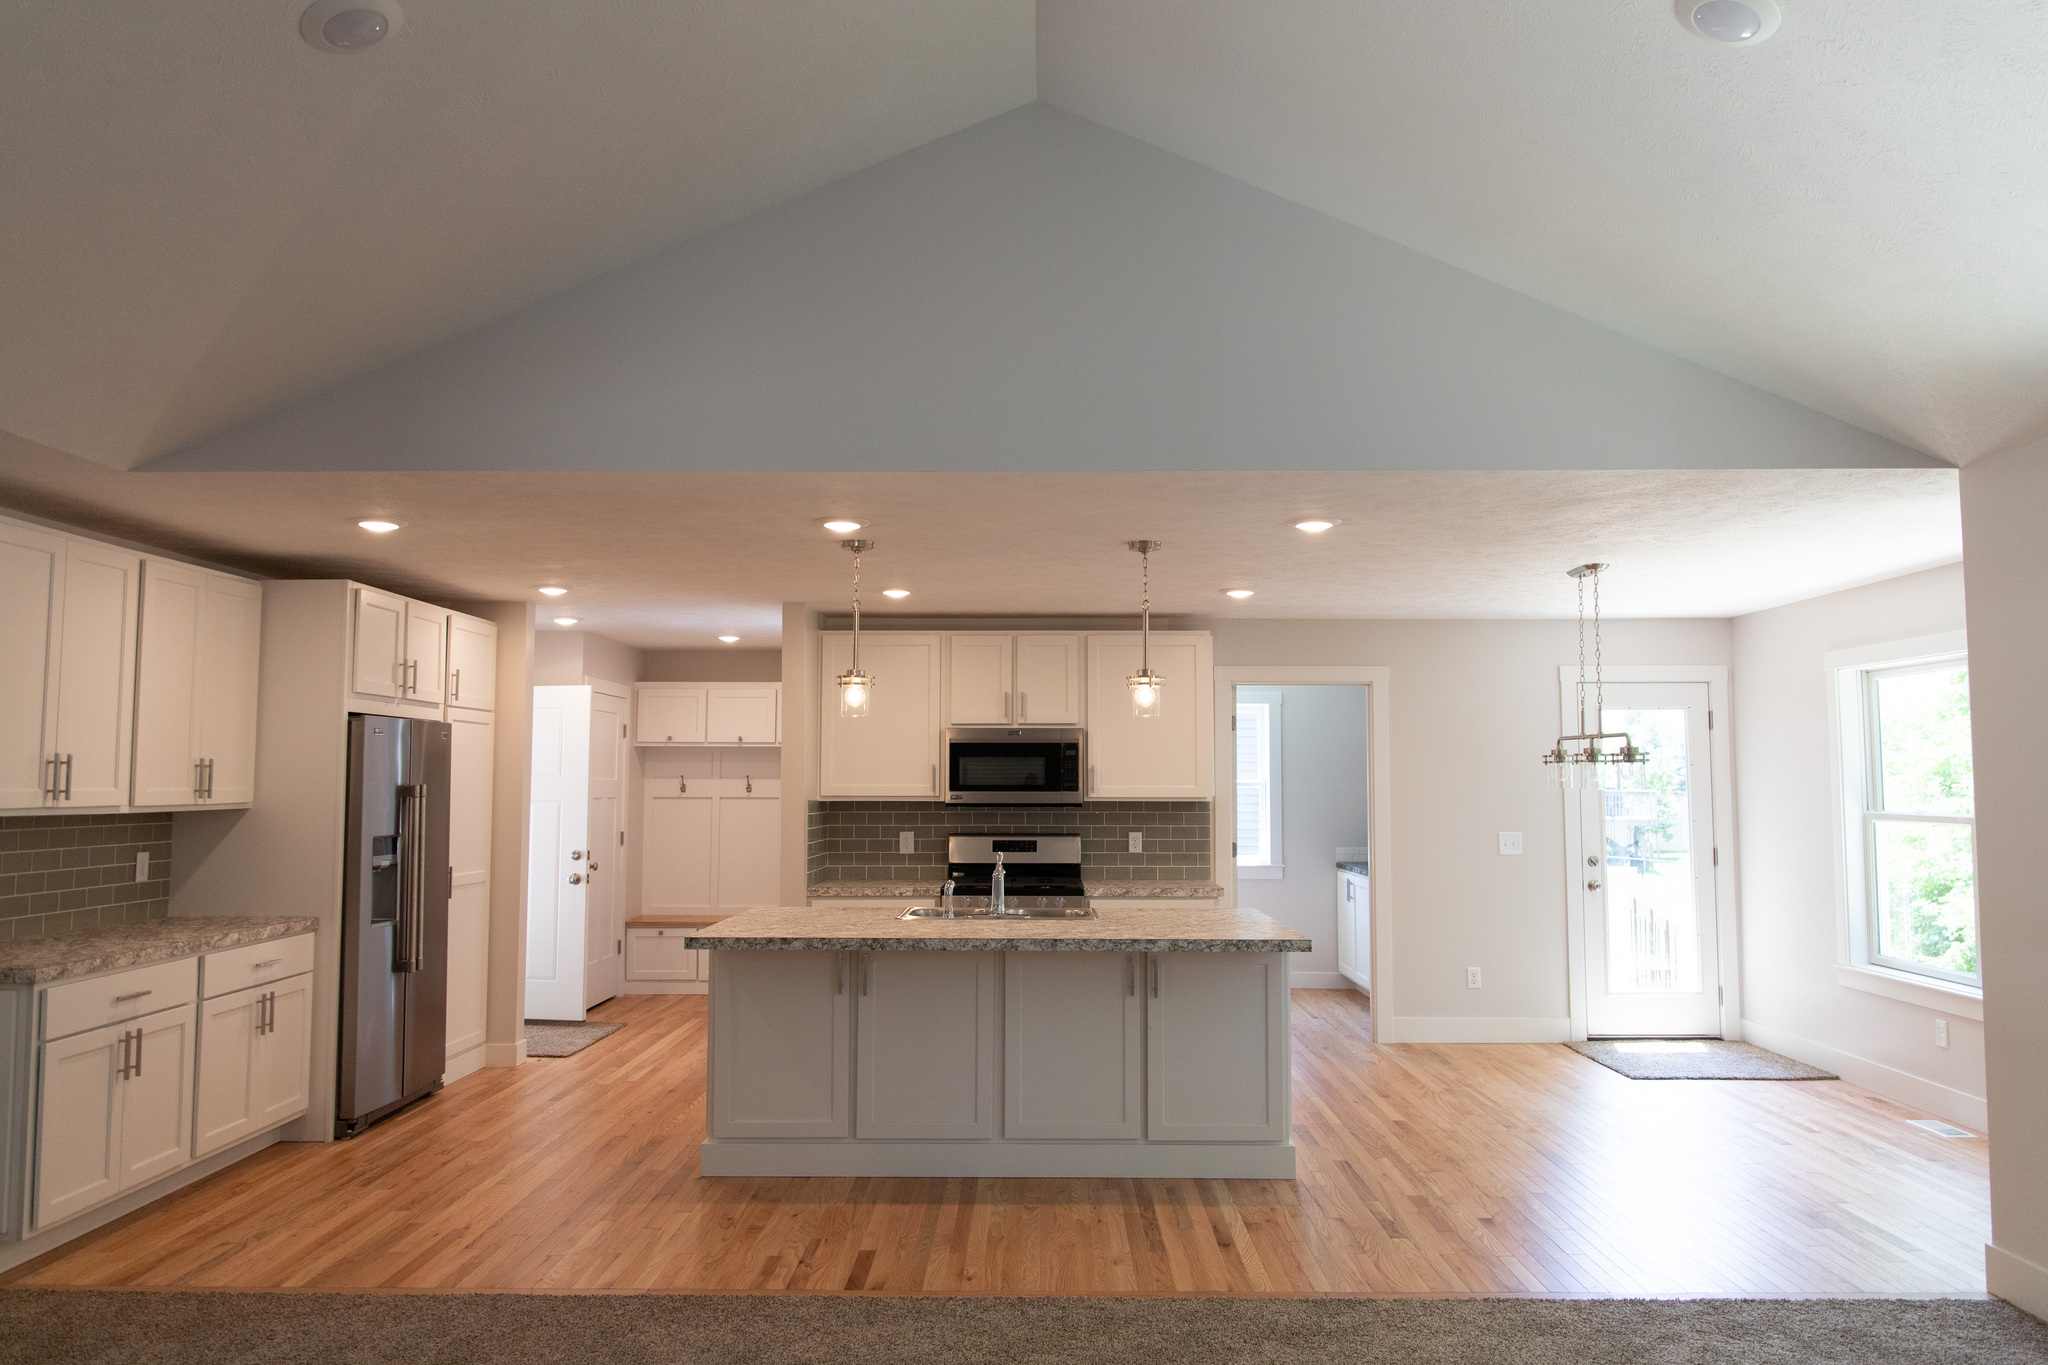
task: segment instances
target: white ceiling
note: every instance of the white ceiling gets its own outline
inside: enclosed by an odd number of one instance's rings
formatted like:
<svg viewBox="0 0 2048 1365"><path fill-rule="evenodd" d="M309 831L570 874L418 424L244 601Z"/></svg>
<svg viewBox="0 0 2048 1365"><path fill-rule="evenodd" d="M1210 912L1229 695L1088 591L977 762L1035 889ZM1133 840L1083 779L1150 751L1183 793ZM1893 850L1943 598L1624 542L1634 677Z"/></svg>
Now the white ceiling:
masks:
<svg viewBox="0 0 2048 1365"><path fill-rule="evenodd" d="M1682 29L1668 0L1574 0L1567 4L1386 0L1040 0L1038 88L1042 99L1769 390L1956 462L2025 442L2048 428L2048 4L1971 0L1785 0L1778 34L1752 49L1715 46Z"/></svg>
<svg viewBox="0 0 2048 1365"><path fill-rule="evenodd" d="M1604 472L1071 474L404 473L117 473L76 458L0 442L0 503L198 554L239 560L290 576L354 576L445 600L540 600L532 589L556 581L573 589L546 612L636 647L699 647L728 632L758 646L778 641L783 601L845 606L852 561L815 519L849 513L868 521L867 605L880 614L1100 614L1135 610L1139 565L1124 541L1155 537L1154 601L1162 613L1284 618L1552 618L1572 615L1575 589L1563 570L1591 558L1611 562L1603 603L1612 616L1729 616L1959 559L1957 472L1949 469ZM352 525L373 512L408 522L402 531L377 537ZM1312 513L1342 518L1342 526L1317 538L1289 524ZM876 595L894 585L914 594L897 605ZM1221 591L1242 585L1257 595L1234 603Z"/></svg>

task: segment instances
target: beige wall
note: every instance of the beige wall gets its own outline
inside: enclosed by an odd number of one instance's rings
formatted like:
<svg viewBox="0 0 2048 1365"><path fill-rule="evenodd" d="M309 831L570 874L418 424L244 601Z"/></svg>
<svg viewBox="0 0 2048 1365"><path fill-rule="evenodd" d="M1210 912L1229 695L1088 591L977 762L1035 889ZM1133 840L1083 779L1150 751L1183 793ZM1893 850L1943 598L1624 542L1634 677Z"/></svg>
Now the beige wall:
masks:
<svg viewBox="0 0 2048 1365"><path fill-rule="evenodd" d="M1964 630L1964 568L1952 565L1741 617L1733 621L1736 790L1744 925L1742 947L1745 1035L1765 1046L1838 1071L1850 1080L1978 1129L1984 1124L1983 1029L1959 1000L1932 1007L1839 984L1837 966L1844 962L1844 915L1829 699L1823 656L1829 652ZM1949 1048L1935 1047L1934 1021L1948 1019Z"/></svg>
<svg viewBox="0 0 2048 1365"><path fill-rule="evenodd" d="M1392 849L1393 980L1382 982L1377 1015L1399 1021L1411 1040L1532 1041L1569 1036L1563 797L1539 757L1557 738L1561 696L1557 669L1577 657L1575 626L1571 621L1235 621L1211 618L1187 620L1187 627L1214 632L1216 665L1374 665L1390 667ZM1652 620L1609 623L1604 654L1609 664L1728 664L1731 632L1725 620ZM1500 856L1497 832L1523 831L1525 854ZM1466 989L1465 968L1482 967L1483 989Z"/></svg>
<svg viewBox="0 0 2048 1365"><path fill-rule="evenodd" d="M642 680L643 652L594 633L539 626L535 633L535 668L533 685L580 685L591 677L627 684Z"/></svg>
<svg viewBox="0 0 2048 1365"><path fill-rule="evenodd" d="M782 680L782 651L777 649L677 649L645 652L641 680L683 682L770 682Z"/></svg>
<svg viewBox="0 0 2048 1365"><path fill-rule="evenodd" d="M2048 825L2048 713L2042 705L2043 680L2048 680L2048 440L2025 449L1979 460L1962 470L1961 487L1966 560L1978 827L1978 873L1985 1001L1985 1049L1991 1159L1993 1243L1986 1253L1990 1289L2038 1316L2048 1316L2048 1002L2048 891L2044 891L2041 852Z"/></svg>

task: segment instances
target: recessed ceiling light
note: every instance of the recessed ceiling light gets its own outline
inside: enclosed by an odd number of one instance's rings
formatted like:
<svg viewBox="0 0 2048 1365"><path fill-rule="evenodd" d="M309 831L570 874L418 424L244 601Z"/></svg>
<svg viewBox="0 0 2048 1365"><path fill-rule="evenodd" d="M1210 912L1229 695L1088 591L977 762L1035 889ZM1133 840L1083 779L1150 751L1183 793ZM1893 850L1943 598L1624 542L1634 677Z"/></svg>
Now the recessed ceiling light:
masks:
<svg viewBox="0 0 2048 1365"><path fill-rule="evenodd" d="M554 618L554 624L566 627L578 624L578 618L568 617L561 617L559 618Z"/></svg>
<svg viewBox="0 0 2048 1365"><path fill-rule="evenodd" d="M565 594L568 590L564 587L556 586L541 586L537 590L540 594L552 597L558 597Z"/></svg>
<svg viewBox="0 0 2048 1365"><path fill-rule="evenodd" d="M327 53L350 53L365 50L380 42L399 26L403 18L399 6L391 0L319 0L303 13L299 25L302 38L312 47Z"/></svg>
<svg viewBox="0 0 2048 1365"><path fill-rule="evenodd" d="M821 520L820 524L823 528L836 534L849 534L863 528L863 522L849 518L830 518Z"/></svg>
<svg viewBox="0 0 2048 1365"><path fill-rule="evenodd" d="M1677 0L1676 10L1682 24L1698 37L1724 45L1753 45L1770 37L1778 28L1783 16L1774 0Z"/></svg>
<svg viewBox="0 0 2048 1365"><path fill-rule="evenodd" d="M401 528L406 524L398 521L377 518L360 519L356 524L361 528L376 533L387 533Z"/></svg>
<svg viewBox="0 0 2048 1365"><path fill-rule="evenodd" d="M1225 590L1225 595L1234 599L1245 599L1254 595L1254 590L1240 588L1236 589Z"/></svg>
<svg viewBox="0 0 2048 1365"><path fill-rule="evenodd" d="M736 635L722 635L717 638L724 643L735 643L741 638Z"/></svg>
<svg viewBox="0 0 2048 1365"><path fill-rule="evenodd" d="M883 590L883 596L893 599L899 599L904 598L910 595L908 590L897 588Z"/></svg>
<svg viewBox="0 0 2048 1365"><path fill-rule="evenodd" d="M1296 529L1312 533L1320 533L1328 530L1341 523L1338 519L1324 518L1310 518L1293 523Z"/></svg>

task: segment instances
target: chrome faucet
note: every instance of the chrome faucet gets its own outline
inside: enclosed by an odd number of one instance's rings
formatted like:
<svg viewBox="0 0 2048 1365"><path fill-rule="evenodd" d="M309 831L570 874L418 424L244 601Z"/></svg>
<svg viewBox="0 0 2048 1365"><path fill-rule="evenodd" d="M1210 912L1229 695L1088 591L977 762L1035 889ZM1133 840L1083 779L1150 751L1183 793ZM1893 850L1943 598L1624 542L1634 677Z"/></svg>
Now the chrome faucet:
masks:
<svg viewBox="0 0 2048 1365"><path fill-rule="evenodd" d="M1005 890L1004 854L997 852L995 865L991 876L990 913L999 916L1008 914Z"/></svg>
<svg viewBox="0 0 2048 1365"><path fill-rule="evenodd" d="M943 916L949 918L955 917L955 881L949 877L942 885L941 892Z"/></svg>

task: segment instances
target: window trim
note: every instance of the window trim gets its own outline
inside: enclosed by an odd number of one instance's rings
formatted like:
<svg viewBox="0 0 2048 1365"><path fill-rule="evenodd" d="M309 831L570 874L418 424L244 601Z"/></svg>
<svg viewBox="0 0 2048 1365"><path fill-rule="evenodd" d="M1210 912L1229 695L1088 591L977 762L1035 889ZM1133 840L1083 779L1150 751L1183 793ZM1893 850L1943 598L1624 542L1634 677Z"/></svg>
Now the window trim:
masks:
<svg viewBox="0 0 2048 1365"><path fill-rule="evenodd" d="M1277 880L1285 878L1284 848L1283 768L1284 750L1284 691L1279 688L1237 686L1233 691L1232 716L1240 705L1251 704L1267 706L1267 791L1266 814L1268 853L1279 855L1277 859L1259 864L1245 864L1232 859L1238 878L1242 880Z"/></svg>
<svg viewBox="0 0 2048 1365"><path fill-rule="evenodd" d="M1836 809L1835 832L1839 954L1837 984L1939 1008L1953 1008L1965 1001L1982 1002L1981 971L1977 981L1922 964L1906 964L1875 951L1875 825L1885 820L1970 824L1974 832L1974 817L1893 815L1870 810L1874 765L1879 761L1876 712L1870 701L1877 675L1958 660L1968 667L1967 634L1957 631L1826 653L1824 659L1828 688L1833 781Z"/></svg>

